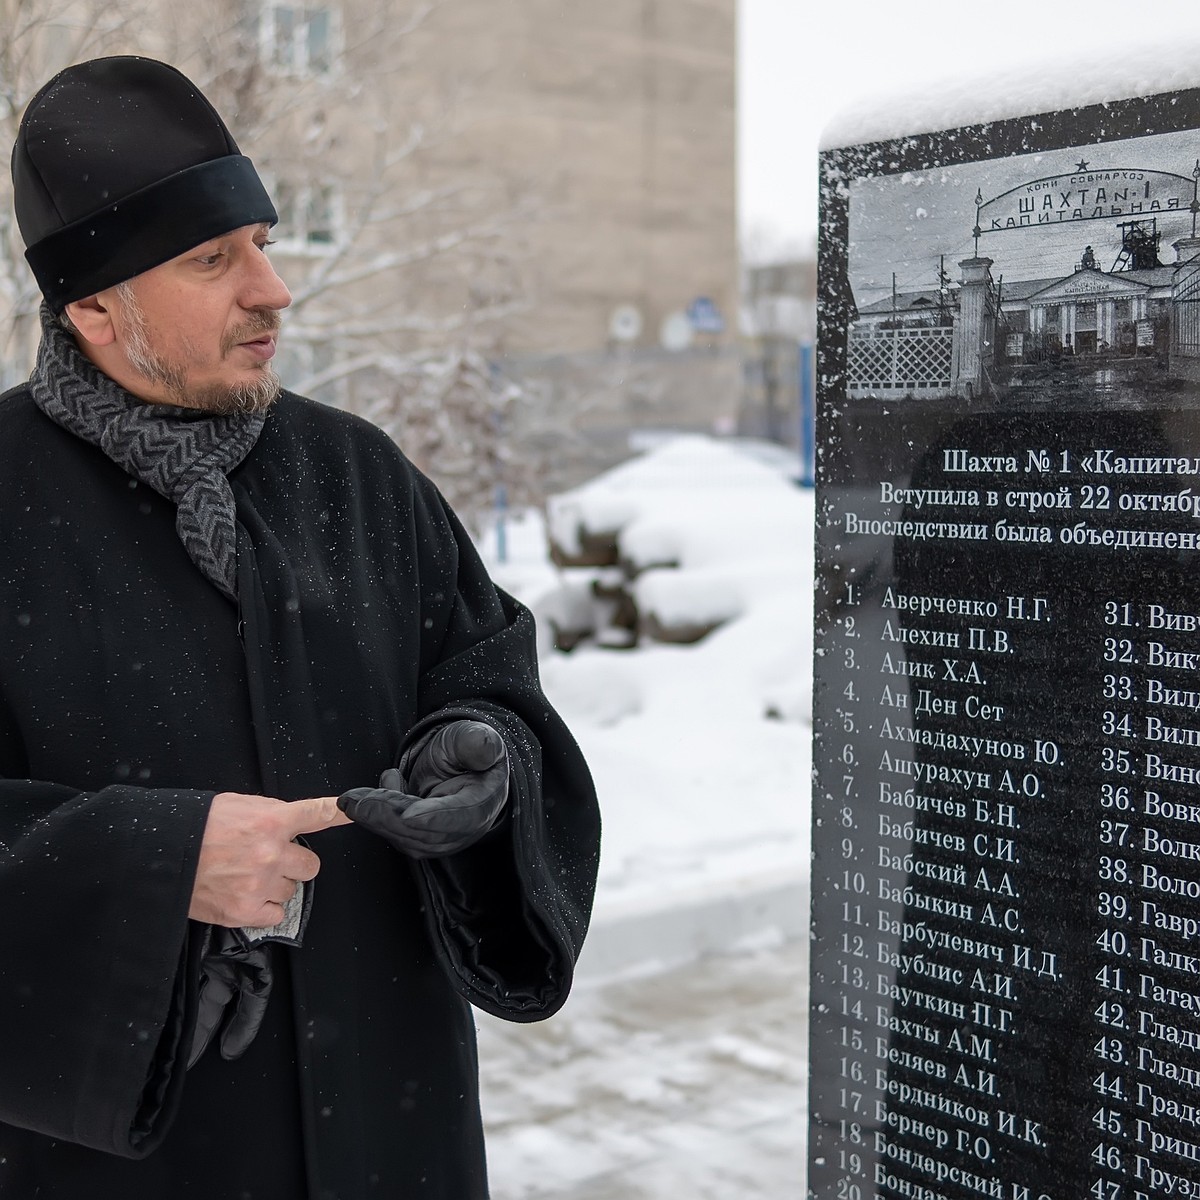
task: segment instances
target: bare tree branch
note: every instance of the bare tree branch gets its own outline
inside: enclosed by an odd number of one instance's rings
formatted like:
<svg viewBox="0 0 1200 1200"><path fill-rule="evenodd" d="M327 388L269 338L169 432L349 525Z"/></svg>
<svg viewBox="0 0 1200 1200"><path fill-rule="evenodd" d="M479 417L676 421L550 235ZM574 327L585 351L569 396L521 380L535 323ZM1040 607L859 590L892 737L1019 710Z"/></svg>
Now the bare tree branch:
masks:
<svg viewBox="0 0 1200 1200"><path fill-rule="evenodd" d="M553 479L565 445L578 452L580 436L563 410L561 390L508 377L495 367L511 322L531 307L519 232L545 212L535 194L514 196L500 169L461 153L458 99L475 85L460 78L438 90L410 66L447 0L344 0L340 59L330 72L282 73L263 44L259 4L233 0L0 0L0 129L13 140L21 112L36 89L69 62L109 52L140 52L175 62L205 91L263 172L294 197L337 185L343 217L331 243L311 246L312 254L278 254L294 296L279 360L289 386L346 404L386 429L437 482L466 517L488 506L498 484L506 483L516 503L536 502ZM6 174L0 184L0 384L25 376L36 340L38 295L12 218L11 190ZM285 239L303 242L304 230L280 229ZM586 413L589 397L579 394L570 403Z"/></svg>

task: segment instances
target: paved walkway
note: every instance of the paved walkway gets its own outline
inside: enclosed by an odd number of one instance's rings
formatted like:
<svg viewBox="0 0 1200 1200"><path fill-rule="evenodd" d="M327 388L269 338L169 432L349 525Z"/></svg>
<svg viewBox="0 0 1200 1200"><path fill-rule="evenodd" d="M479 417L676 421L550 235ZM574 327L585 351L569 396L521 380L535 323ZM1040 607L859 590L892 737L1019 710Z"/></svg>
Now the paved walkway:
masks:
<svg viewBox="0 0 1200 1200"><path fill-rule="evenodd" d="M508 1024L480 1015L480 1054L493 1200L803 1200L806 1000L802 943L794 941L775 947L710 958L653 976L578 986L564 1010L548 1022L530 1026Z"/></svg>

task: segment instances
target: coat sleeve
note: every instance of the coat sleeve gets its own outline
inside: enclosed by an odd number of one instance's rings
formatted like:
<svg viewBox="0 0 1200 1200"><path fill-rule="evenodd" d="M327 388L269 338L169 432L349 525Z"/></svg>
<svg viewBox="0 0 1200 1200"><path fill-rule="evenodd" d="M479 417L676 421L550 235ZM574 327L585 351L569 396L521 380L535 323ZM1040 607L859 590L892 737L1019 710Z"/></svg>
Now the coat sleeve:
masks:
<svg viewBox="0 0 1200 1200"><path fill-rule="evenodd" d="M409 733L401 752L437 724L456 719L483 720L504 736L511 769L509 798L503 818L479 843L455 855L416 864L435 945L458 990L479 1008L506 1019L531 1022L553 1014L566 999L589 920L599 858L600 819L593 781L578 746L544 695L538 677L534 623L530 612L492 583L469 538L449 508L436 495L427 516L440 545L452 547L443 585L428 589L426 626L436 635L420 678L419 721ZM439 591L450 603L436 604Z"/></svg>
<svg viewBox="0 0 1200 1200"><path fill-rule="evenodd" d="M202 929L186 918L196 863L212 793L114 786L87 793L56 784L2 776L20 756L5 754L4 720L0 712L0 941L0 1121L124 1157L143 1157L158 1145L177 1107L185 1070L188 1025L193 1024L200 939L188 931Z"/></svg>

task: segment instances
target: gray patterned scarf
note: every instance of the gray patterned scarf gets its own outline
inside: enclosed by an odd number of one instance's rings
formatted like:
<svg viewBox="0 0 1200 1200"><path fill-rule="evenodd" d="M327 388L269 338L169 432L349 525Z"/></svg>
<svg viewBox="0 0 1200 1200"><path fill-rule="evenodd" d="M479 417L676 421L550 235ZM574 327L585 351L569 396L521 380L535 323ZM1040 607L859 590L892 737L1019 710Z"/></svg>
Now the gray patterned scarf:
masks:
<svg viewBox="0 0 1200 1200"><path fill-rule="evenodd" d="M265 422L265 414L214 415L172 405L143 403L98 370L79 350L72 335L61 326L45 304L41 310L42 339L29 385L35 402L47 416L68 431L101 449L111 460L177 506L176 530L187 552L203 574L229 599L236 600L235 502L226 474L240 464L255 444Z"/></svg>

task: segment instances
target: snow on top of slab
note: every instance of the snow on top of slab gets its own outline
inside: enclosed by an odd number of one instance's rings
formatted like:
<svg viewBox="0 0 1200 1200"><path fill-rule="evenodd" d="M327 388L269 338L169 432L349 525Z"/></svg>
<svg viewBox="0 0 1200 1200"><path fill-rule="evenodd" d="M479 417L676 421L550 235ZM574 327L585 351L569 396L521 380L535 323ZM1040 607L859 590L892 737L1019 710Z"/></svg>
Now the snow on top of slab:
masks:
<svg viewBox="0 0 1200 1200"><path fill-rule="evenodd" d="M1200 42L1183 36L1167 44L1161 40L1132 46L1115 37L1112 53L1073 55L1069 45L1053 51L1055 58L1039 57L999 71L983 66L978 72L964 71L939 81L911 81L891 92L875 92L846 106L821 132L821 149L838 148L1046 112L1180 90L1200 85Z"/></svg>

